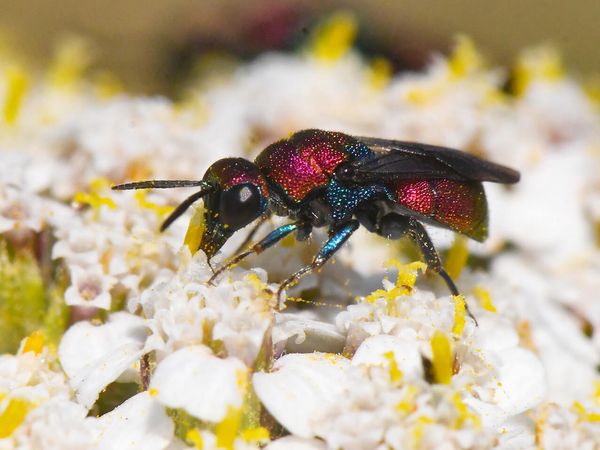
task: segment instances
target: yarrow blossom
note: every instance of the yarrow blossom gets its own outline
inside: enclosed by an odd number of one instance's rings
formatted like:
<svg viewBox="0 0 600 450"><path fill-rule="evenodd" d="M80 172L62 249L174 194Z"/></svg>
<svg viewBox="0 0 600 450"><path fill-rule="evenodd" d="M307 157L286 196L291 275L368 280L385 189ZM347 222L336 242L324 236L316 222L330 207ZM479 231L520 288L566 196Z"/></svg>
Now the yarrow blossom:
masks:
<svg viewBox="0 0 600 450"><path fill-rule="evenodd" d="M33 297L46 309L20 336L21 348L0 356L0 450L16 448L285 450L444 448L596 448L600 446L600 308L596 299L600 284L599 107L563 70L557 55L545 47L523 54L513 74L514 93L503 92L504 71L488 68L471 41L462 37L450 57L436 56L425 71L388 76L350 49L355 24L343 13L323 25L306 53L264 55L235 69L229 78L193 89L182 106L163 98L99 97L85 79L61 80L60 73L79 74L86 60L85 46L72 41L56 64L69 66L28 92L22 69L0 76L10 98L0 125L11 131L0 137L0 261L11 269L26 260L28 278L0 288L0 323L7 325ZM337 260L293 288L285 304L276 299L277 281L311 260L320 241L293 244L290 240L225 272L209 285L212 271L202 251L196 252L201 212L193 209L161 234L160 223L189 192L185 190L111 192L112 183L157 178L199 179L212 161L225 156L251 157L271 142L295 130L312 127L451 146L519 168L523 180L514 187L486 186L490 209L490 238L481 245L440 233L432 235L463 295L452 297L422 263L403 263L416 257L410 248L360 232L339 252ZM244 238L236 235L212 261L221 264ZM276 219L260 227L259 236L278 223Z"/></svg>

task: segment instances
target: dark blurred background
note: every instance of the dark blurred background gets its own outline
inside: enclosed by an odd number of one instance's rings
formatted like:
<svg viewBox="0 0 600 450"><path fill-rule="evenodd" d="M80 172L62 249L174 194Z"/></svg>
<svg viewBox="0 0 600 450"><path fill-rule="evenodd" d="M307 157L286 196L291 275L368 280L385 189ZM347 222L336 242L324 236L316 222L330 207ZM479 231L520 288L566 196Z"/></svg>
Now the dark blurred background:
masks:
<svg viewBox="0 0 600 450"><path fill-rule="evenodd" d="M323 0L290 1L274 0L239 1L229 0L110 0L0 0L0 39L28 61L43 67L51 57L54 46L65 34L73 33L87 38L92 45L95 64L113 71L130 90L149 93L170 92L171 86L189 73L193 61L200 55L222 51L247 60L266 49L295 49L325 13L342 9L355 13L360 27L358 46L367 53L386 56L396 69L422 67L432 50L447 52L455 35L461 32L469 35L494 63L510 65L521 48L542 43L552 43L561 51L570 70L583 74L595 73L600 67L600 0L559 1L545 0L506 0L502 1L454 0L405 1Z"/></svg>

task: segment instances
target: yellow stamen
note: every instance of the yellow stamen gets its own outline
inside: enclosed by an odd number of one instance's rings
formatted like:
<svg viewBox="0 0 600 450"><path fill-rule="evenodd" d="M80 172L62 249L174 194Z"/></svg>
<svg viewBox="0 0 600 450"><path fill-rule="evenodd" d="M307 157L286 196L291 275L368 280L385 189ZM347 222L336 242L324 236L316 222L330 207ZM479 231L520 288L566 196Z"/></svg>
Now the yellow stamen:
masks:
<svg viewBox="0 0 600 450"><path fill-rule="evenodd" d="M71 36L63 40L58 47L48 75L49 81L53 86L64 88L72 87L82 79L92 60L90 46L85 39Z"/></svg>
<svg viewBox="0 0 600 450"><path fill-rule="evenodd" d="M253 428L248 428L242 432L242 437L246 442L253 443L267 443L270 439L270 434L268 430L264 427L255 427Z"/></svg>
<svg viewBox="0 0 600 450"><path fill-rule="evenodd" d="M433 357L432 365L433 367L434 382L441 384L450 384L452 376L453 357L451 349L451 345L449 340L445 334L439 331L436 331L431 340L431 346Z"/></svg>
<svg viewBox="0 0 600 450"><path fill-rule="evenodd" d="M452 244L446 256L444 266L449 275L454 279L459 278L461 273L465 266L468 259L469 253L467 241L463 236L456 235Z"/></svg>
<svg viewBox="0 0 600 450"><path fill-rule="evenodd" d="M459 35L456 39L456 44L448 61L448 65L450 72L452 78L460 78L473 73L480 69L483 65L483 58L477 50L472 40L468 37L464 35Z"/></svg>
<svg viewBox="0 0 600 450"><path fill-rule="evenodd" d="M403 377L403 373L399 368L393 351L389 351L383 354L387 361L388 361L389 367L390 378L393 384L401 384Z"/></svg>
<svg viewBox="0 0 600 450"><path fill-rule="evenodd" d="M266 288L266 284L260 279L256 273L250 272L243 277L253 286L256 291L260 291Z"/></svg>
<svg viewBox="0 0 600 450"><path fill-rule="evenodd" d="M597 381L594 381L595 388L593 396L594 402L596 405L600 406L600 380L595 380Z"/></svg>
<svg viewBox="0 0 600 450"><path fill-rule="evenodd" d="M573 407L580 417L581 420L589 422L600 422L600 413L592 413L588 412L585 408L580 402L576 401L573 403Z"/></svg>
<svg viewBox="0 0 600 450"><path fill-rule="evenodd" d="M532 82L539 80L554 82L563 78L565 72L559 52L552 46L546 45L527 50L522 54L516 64L513 75L513 87L514 93L518 96L523 95Z"/></svg>
<svg viewBox="0 0 600 450"><path fill-rule="evenodd" d="M10 400L8 404L0 416L0 439L10 436L15 430L24 420L32 404L25 400L16 398Z"/></svg>
<svg viewBox="0 0 600 450"><path fill-rule="evenodd" d="M470 420L475 428L478 429L481 427L481 424L479 416L469 410L467 406L462 399L462 398L458 392L453 395L452 400L456 409L460 416L456 420L454 426L456 428L461 428L467 420Z"/></svg>
<svg viewBox="0 0 600 450"><path fill-rule="evenodd" d="M197 428L193 428L186 433L186 435L185 439L196 447L196 449L201 450L203 449L203 440L202 436L200 432Z"/></svg>
<svg viewBox="0 0 600 450"><path fill-rule="evenodd" d="M496 308L493 303L489 291L481 287L478 286L474 288L473 292L476 297L479 301L482 307L486 310L494 313L497 312Z"/></svg>
<svg viewBox="0 0 600 450"><path fill-rule="evenodd" d="M418 86L414 87L407 91L404 98L408 102L418 106L422 106L426 105L431 102L435 99L439 97L444 91L444 86L441 84L436 84L432 85L428 85Z"/></svg>
<svg viewBox="0 0 600 450"><path fill-rule="evenodd" d="M423 415L418 418L412 432L413 440L413 448L420 448L420 444L423 437L426 426L433 423L433 421L430 417Z"/></svg>
<svg viewBox="0 0 600 450"><path fill-rule="evenodd" d="M466 320L465 319L466 313L465 298L461 295L453 295L452 298L455 304L455 315L454 322L452 330L453 333L459 336L462 335L464 328Z"/></svg>
<svg viewBox="0 0 600 450"><path fill-rule="evenodd" d="M329 62L333 62L339 59L346 54L351 47L357 34L357 27L356 20L353 14L346 12L338 12L327 19L316 29L310 50L315 57L320 60Z"/></svg>
<svg viewBox="0 0 600 450"><path fill-rule="evenodd" d="M407 385L405 389L406 389L405 393L402 399L396 406L396 410L406 414L409 414L417 409L414 401L416 397L417 391L416 387L412 385Z"/></svg>
<svg viewBox="0 0 600 450"><path fill-rule="evenodd" d="M224 419L220 423L216 425L215 431L216 437L216 446L226 450L233 450L235 440L238 434L241 423L242 411L240 408L234 408L230 406Z"/></svg>
<svg viewBox="0 0 600 450"><path fill-rule="evenodd" d="M584 82L583 87L585 93L590 100L596 104L600 104L600 75L595 75L589 79Z"/></svg>
<svg viewBox="0 0 600 450"><path fill-rule="evenodd" d="M91 205L90 206L97 210L103 205L113 209L117 208L116 203L109 197L104 197L100 195L100 193L110 188L110 181L104 178L96 178L90 182L90 193L83 192L79 192L75 194L73 201L78 203Z"/></svg>
<svg viewBox="0 0 600 450"><path fill-rule="evenodd" d="M290 234L282 239L281 244L281 246L286 248L290 248L294 246L296 242L296 239L294 235L292 234Z"/></svg>
<svg viewBox="0 0 600 450"><path fill-rule="evenodd" d="M369 68L369 82L372 87L376 89L382 89L388 84L392 74L392 66L390 62L386 59L382 57L375 57L371 62Z"/></svg>
<svg viewBox="0 0 600 450"><path fill-rule="evenodd" d="M43 349L44 345L44 336L39 330L33 332L30 336L26 338L23 346L22 353L30 352L34 352L37 356Z"/></svg>
<svg viewBox="0 0 600 450"><path fill-rule="evenodd" d="M155 388L150 388L148 392L149 392L150 396L155 397L157 396L159 391Z"/></svg>
<svg viewBox="0 0 600 450"><path fill-rule="evenodd" d="M134 197L138 203L141 208L147 209L152 211L160 218L168 214L174 210L173 206L165 205L160 205L147 200L146 198L147 194L147 191L139 191L135 192Z"/></svg>
<svg viewBox="0 0 600 450"><path fill-rule="evenodd" d="M390 260L383 264L387 267L394 267L398 269L398 274L395 287L388 291L384 289L377 290L365 297L365 301L372 303L379 298L384 298L388 302L389 312L390 316L394 314L396 297L410 294L416 282L418 272L420 269L423 273L427 268L426 264L418 261L407 264L404 264L396 260Z"/></svg>
<svg viewBox="0 0 600 450"><path fill-rule="evenodd" d="M199 205L192 208L194 208L192 216L188 226L184 240L184 244L188 247L192 255L199 249L200 244L202 236L204 232L205 225L204 216L204 208L201 204Z"/></svg>
<svg viewBox="0 0 600 450"><path fill-rule="evenodd" d="M121 82L117 76L112 73L108 71L102 71L95 75L93 80L94 88L96 95L100 98L109 98L119 94L124 90Z"/></svg>
<svg viewBox="0 0 600 450"><path fill-rule="evenodd" d="M7 83L3 112L4 120L9 125L13 125L17 120L24 99L27 93L29 86L29 80L26 72L20 66L12 66L7 69L6 74L6 85Z"/></svg>

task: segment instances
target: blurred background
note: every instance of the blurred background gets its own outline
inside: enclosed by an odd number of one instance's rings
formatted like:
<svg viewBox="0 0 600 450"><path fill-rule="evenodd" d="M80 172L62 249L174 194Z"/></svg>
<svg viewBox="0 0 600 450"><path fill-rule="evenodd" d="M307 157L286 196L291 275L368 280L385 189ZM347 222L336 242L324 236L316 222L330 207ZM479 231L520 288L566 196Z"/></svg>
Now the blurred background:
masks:
<svg viewBox="0 0 600 450"><path fill-rule="evenodd" d="M280 1L274 0L237 1L233 0L108 0L0 0L0 49L9 48L30 64L44 66L53 57L53 50L62 39L73 34L84 37L91 46L95 65L110 70L129 91L173 94L174 88L197 68L198 60L209 55L228 55L235 58L250 59L266 49L296 50L321 17L334 10L346 9L356 14L359 24L358 47L368 54L387 57L395 70L421 68L433 50L446 53L452 44L452 38L460 33L469 34L494 63L510 66L518 50L533 45L550 42L561 51L570 70L585 76L599 70L600 4L597 0L557 1L537 0L522 1L434 0L427 1L381 0L376 2L329 0Z"/></svg>

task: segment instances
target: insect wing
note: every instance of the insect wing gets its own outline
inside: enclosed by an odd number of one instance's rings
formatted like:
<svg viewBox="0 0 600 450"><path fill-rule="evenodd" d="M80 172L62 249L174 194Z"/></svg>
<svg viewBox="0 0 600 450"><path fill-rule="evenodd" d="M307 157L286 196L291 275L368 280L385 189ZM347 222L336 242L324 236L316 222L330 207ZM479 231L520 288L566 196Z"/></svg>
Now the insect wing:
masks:
<svg viewBox="0 0 600 450"><path fill-rule="evenodd" d="M487 161L470 154L458 150L419 143L389 140L369 137L356 137L375 152L375 156L370 158L358 160L351 163L351 173L352 181L358 182L379 181L394 179L437 179L442 178L456 180L485 181L501 183L516 183L520 177L519 172L504 166Z"/></svg>

